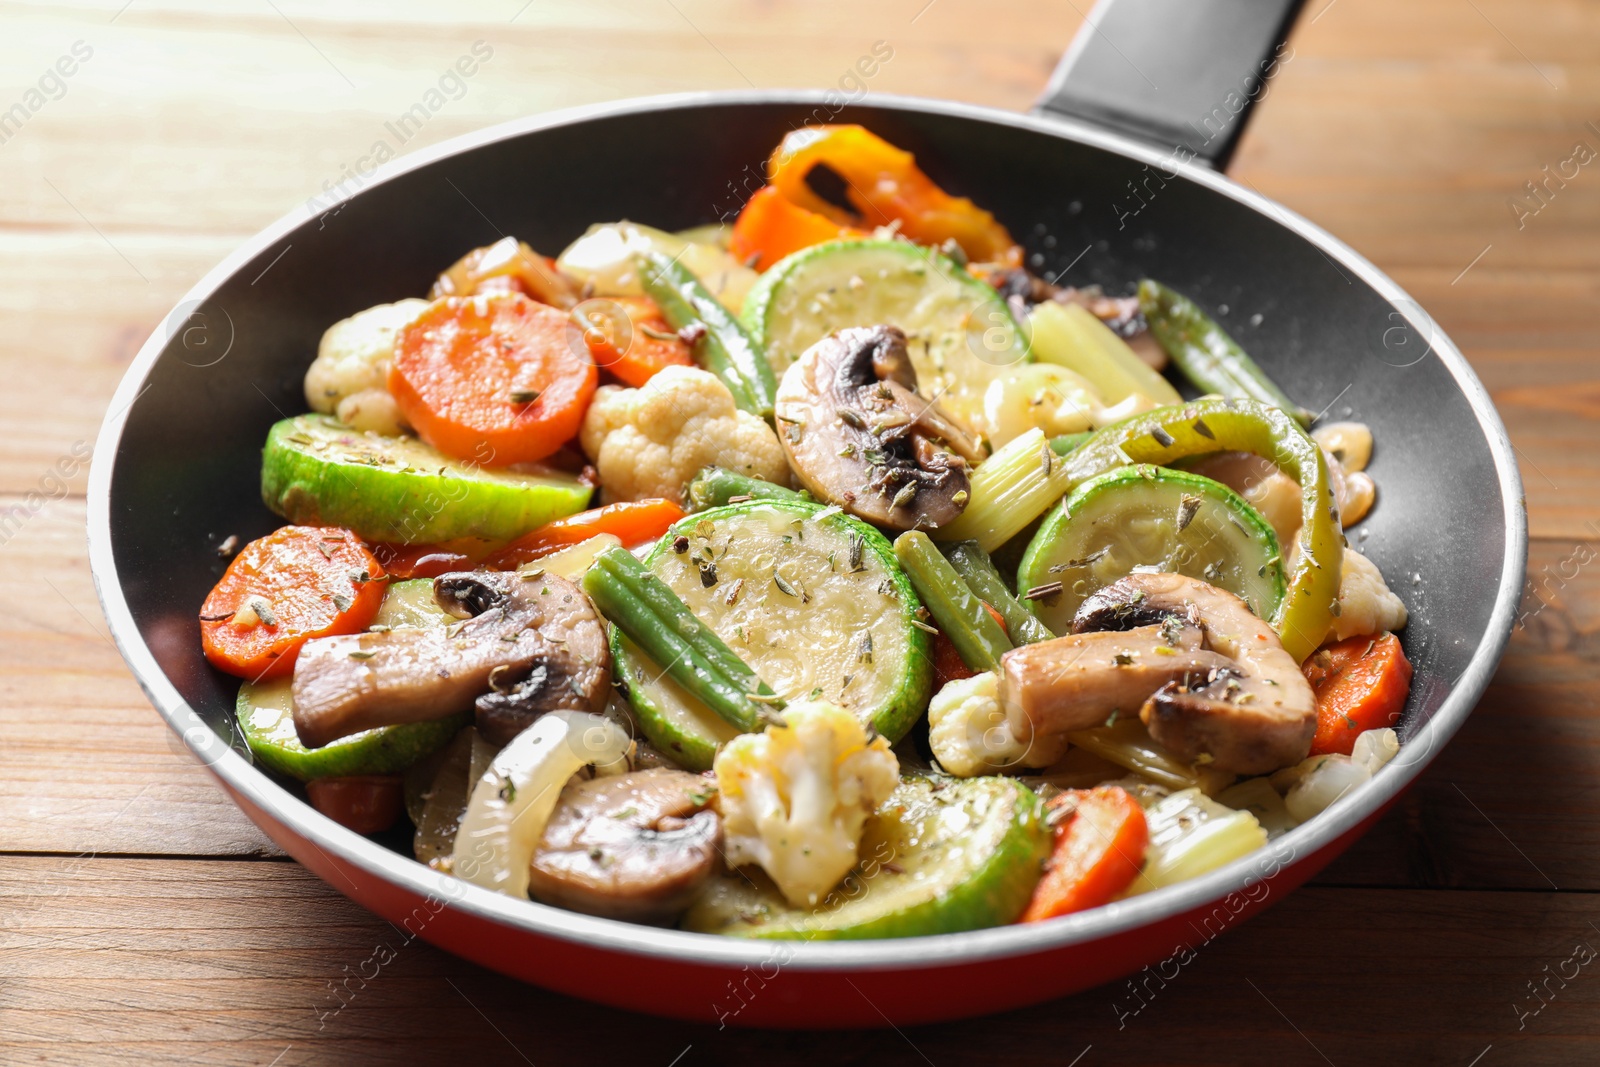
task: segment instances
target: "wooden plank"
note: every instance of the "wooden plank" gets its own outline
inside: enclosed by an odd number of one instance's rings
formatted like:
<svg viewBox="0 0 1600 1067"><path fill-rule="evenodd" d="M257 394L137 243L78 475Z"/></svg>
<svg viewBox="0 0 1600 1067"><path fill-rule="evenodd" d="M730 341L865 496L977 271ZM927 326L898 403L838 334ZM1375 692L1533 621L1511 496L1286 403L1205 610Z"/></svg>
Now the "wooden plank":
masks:
<svg viewBox="0 0 1600 1067"><path fill-rule="evenodd" d="M1305 888L1263 915L1206 943L1198 935L1183 958L1141 977L1138 997L1124 981L1032 1009L960 1023L849 1034L749 1032L640 1017L570 1000L499 977L397 933L289 863L0 857L0 1042L8 1062L31 1060L196 1062L221 1064L412 1063L568 1063L583 1059L636 1063L805 1063L842 1055L847 1063L1068 1063L1082 1053L1084 1064L1467 1064L1492 1045L1487 1063L1570 1064L1579 1047L1600 1037L1600 982L1572 961L1575 948L1591 958L1600 942L1586 895ZM363 965L381 944L395 957L375 973ZM1551 979L1541 1002L1527 988L1562 970L1570 980Z"/></svg>
<svg viewBox="0 0 1600 1067"><path fill-rule="evenodd" d="M0 851L28 850L237 855L277 854L276 848L239 812L150 707L112 644L98 606L84 553L83 502L69 500L49 503L18 529L0 549L0 814ZM16 499L0 497L0 507L12 505Z"/></svg>
<svg viewBox="0 0 1600 1067"><path fill-rule="evenodd" d="M76 5L29 11L0 53L6 70L43 70L80 37L94 50L61 99L48 102L15 139L32 151L0 154L0 179L15 193L0 210L0 225L84 228L86 219L116 232L144 229L247 233L299 204L381 137L406 150L529 113L632 96L691 90L794 86L835 87L878 40L895 54L865 85L872 91L950 97L1011 108L1025 107L1037 93L1080 20L1070 3L1054 3L1044 11L994 10L990 31L975 39L967 32L971 12L949 2L917 16L924 0L902 0L866 8L841 0L815 4L694 3L628 9L566 0L527 6L485 2L453 6L449 23L417 4L404 11L353 4L279 4L218 14L196 6L139 1L110 25ZM452 84L418 136L401 143L382 125L416 105L476 40L491 53L460 90ZM137 121L125 121L129 81L139 86ZM178 49L189 59L179 69L164 60ZM116 167L98 166L104 152L126 162Z"/></svg>

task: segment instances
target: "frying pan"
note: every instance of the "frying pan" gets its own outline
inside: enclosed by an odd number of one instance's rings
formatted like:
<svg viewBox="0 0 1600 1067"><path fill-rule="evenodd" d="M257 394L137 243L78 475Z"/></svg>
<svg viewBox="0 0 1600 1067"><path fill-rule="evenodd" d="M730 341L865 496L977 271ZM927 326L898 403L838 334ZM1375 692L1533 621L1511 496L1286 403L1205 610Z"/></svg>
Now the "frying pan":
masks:
<svg viewBox="0 0 1600 1067"><path fill-rule="evenodd" d="M1218 175L1267 76L1293 56L1281 43L1298 5L1285 0L1117 0L1096 7L1034 116L921 100L797 92L714 93L628 101L526 118L415 153L270 226L208 274L143 346L117 391L99 439L89 485L90 557L102 604L116 642L154 705L243 810L282 848L333 886L407 932L520 980L629 1009L737 1025L872 1026L958 1018L1033 1003L1098 984L1198 946L1302 883L1357 838L1433 758L1480 697L1507 639L1525 568L1526 522L1510 443L1485 391L1455 347L1391 279L1317 226ZM1025 243L1034 269L1047 278L1124 293L1136 278L1153 274L1214 309L1277 381L1306 406L1370 423L1379 446L1371 469L1382 499L1350 539L1378 563L1412 613L1403 641L1416 670L1397 759L1330 809L1256 854L1178 886L1052 922L911 939L850 943L759 943L625 924L512 900L443 876L411 860L402 838L371 840L339 827L252 763L232 719L236 681L212 670L201 657L196 609L222 570L219 541L260 537L278 524L257 495L260 446L272 422L304 409L300 380L324 328L362 308L426 291L436 272L470 248L513 233L542 250L560 249L593 221L633 218L672 230L719 220L758 184L763 160L790 128L821 121L858 122L913 153L936 181L990 209Z"/></svg>

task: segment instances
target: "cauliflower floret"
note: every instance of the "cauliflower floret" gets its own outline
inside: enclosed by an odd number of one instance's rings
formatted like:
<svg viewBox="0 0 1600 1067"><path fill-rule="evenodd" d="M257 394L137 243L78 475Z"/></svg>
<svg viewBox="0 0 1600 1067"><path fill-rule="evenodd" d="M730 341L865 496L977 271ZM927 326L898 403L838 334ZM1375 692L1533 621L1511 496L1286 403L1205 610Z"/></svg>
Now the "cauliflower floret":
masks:
<svg viewBox="0 0 1600 1067"><path fill-rule="evenodd" d="M303 387L312 410L333 415L355 428L394 436L404 431L398 407L387 389L387 379L397 334L430 304L424 299L407 299L395 303L375 306L334 324L323 334L316 358L306 373Z"/></svg>
<svg viewBox="0 0 1600 1067"><path fill-rule="evenodd" d="M626 501L657 497L684 502L684 485L704 467L714 465L778 484L788 483L789 465L775 433L761 418L738 409L727 387L713 374L694 368L671 366L659 372L639 389L603 386L596 393L584 419L580 439L584 450L597 467L606 501Z"/></svg>
<svg viewBox="0 0 1600 1067"><path fill-rule="evenodd" d="M958 777L973 777L1021 767L1044 767L1056 762L1067 748L1065 737L1034 737L1029 741L1018 739L998 698L998 674L984 671L972 677L947 682L931 700L928 711L929 739L934 755L947 772Z"/></svg>
<svg viewBox="0 0 1600 1067"><path fill-rule="evenodd" d="M743 734L726 743L714 759L729 867L753 862L763 868L791 904L804 907L818 904L856 864L864 822L889 796L899 782L898 761L882 736L868 742L865 728L851 712L825 701L790 703L782 713L786 726L769 726L762 734Z"/></svg>
<svg viewBox="0 0 1600 1067"><path fill-rule="evenodd" d="M1343 556L1337 614L1332 620L1327 640L1342 640L1349 637L1399 630L1405 626L1408 616L1404 603L1390 590L1377 566L1365 556L1346 547Z"/></svg>

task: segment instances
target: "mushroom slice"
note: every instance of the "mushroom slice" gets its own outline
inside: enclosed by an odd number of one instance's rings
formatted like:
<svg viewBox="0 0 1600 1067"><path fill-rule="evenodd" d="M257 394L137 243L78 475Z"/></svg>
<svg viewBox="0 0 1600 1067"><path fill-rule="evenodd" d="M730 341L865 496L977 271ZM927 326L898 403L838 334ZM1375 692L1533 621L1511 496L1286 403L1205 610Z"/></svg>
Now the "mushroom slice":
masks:
<svg viewBox="0 0 1600 1067"><path fill-rule="evenodd" d="M1074 634L1139 629L1155 618L1176 619L1185 627L1194 626L1203 634L1203 650L1222 658L1224 665L1200 678L1173 679L1158 687L1139 712L1153 739L1179 756L1238 774L1262 774L1300 762L1308 752L1316 724L1314 696L1295 659L1284 650L1276 632L1236 596L1197 579L1171 573L1137 574L1122 578L1087 598L1074 619Z"/></svg>
<svg viewBox="0 0 1600 1067"><path fill-rule="evenodd" d="M598 715L562 710L547 714L498 752L474 785L452 847L449 870L461 879L521 899L527 898L532 856L567 781L587 765L599 772L624 771L631 740L618 725Z"/></svg>
<svg viewBox="0 0 1600 1067"><path fill-rule="evenodd" d="M301 742L311 749L369 728L441 718L476 705L479 731L493 744L507 743L543 713L558 709L599 712L609 694L610 658L603 625L585 595L569 581L549 574L505 574L484 571L447 573L434 581L434 594L441 607L462 621L447 626L321 638L306 643L297 660L293 676L294 722Z"/></svg>
<svg viewBox="0 0 1600 1067"><path fill-rule="evenodd" d="M801 482L818 498L840 506L866 521L894 530L932 529L949 523L964 510L969 492L968 468L982 457L971 436L933 401L919 395L903 332L891 325L843 329L811 346L785 373L776 397L776 419L784 449Z"/></svg>
<svg viewBox="0 0 1600 1067"><path fill-rule="evenodd" d="M1002 656L1000 698L1012 733L1024 741L1038 734L1051 735L1102 726L1116 713L1131 715L1156 691L1169 684L1203 683L1215 672L1227 671L1232 665L1226 658L1202 649L1200 629L1174 619L1160 624L1139 626L1122 631L1074 634L1013 649Z"/></svg>
<svg viewBox="0 0 1600 1067"><path fill-rule="evenodd" d="M573 780L564 788L531 861L529 888L532 896L539 901L592 915L646 922L669 922L685 909L716 868L722 840L721 819L706 807L716 789L707 778L680 770L657 768L584 781Z"/></svg>

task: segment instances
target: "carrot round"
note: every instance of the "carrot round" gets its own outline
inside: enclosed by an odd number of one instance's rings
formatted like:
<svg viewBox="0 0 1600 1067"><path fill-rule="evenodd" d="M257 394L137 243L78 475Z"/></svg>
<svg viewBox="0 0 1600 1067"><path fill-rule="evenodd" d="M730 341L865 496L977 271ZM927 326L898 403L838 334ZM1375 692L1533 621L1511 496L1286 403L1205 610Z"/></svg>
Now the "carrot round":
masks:
<svg viewBox="0 0 1600 1067"><path fill-rule="evenodd" d="M1117 786L1102 786L1087 790L1069 790L1054 798L1046 805L1051 811L1063 813L1055 831L1055 848L1021 922L1034 922L1107 904L1129 886L1142 868L1149 839L1148 825L1142 807L1132 795Z"/></svg>
<svg viewBox="0 0 1600 1067"><path fill-rule="evenodd" d="M655 374L669 366L693 366L692 352L667 322L656 304L645 296L588 299L573 309L571 321L598 365L628 386L641 387Z"/></svg>
<svg viewBox="0 0 1600 1067"><path fill-rule="evenodd" d="M423 440L456 459L481 461L483 444L493 451L489 464L499 466L544 459L575 436L599 378L593 358L581 338L574 339L567 312L535 302L516 292L438 299L399 334L387 384L407 420Z"/></svg>
<svg viewBox="0 0 1600 1067"><path fill-rule="evenodd" d="M503 570L511 570L563 548L605 533L616 535L626 547L656 541L675 523L685 517L685 513L674 501L658 498L614 503L556 520L534 530L511 542L484 561L486 566Z"/></svg>
<svg viewBox="0 0 1600 1067"><path fill-rule="evenodd" d="M765 270L792 252L841 237L864 236L863 231L838 223L824 215L793 203L777 187L769 186L758 190L746 204L735 221L729 240L729 253L759 270Z"/></svg>
<svg viewBox="0 0 1600 1067"><path fill-rule="evenodd" d="M254 681L288 676L302 645L311 638L359 632L369 627L383 599L386 573L360 540L350 531L334 527L287 526L242 548L204 602L200 612L202 644L206 658L219 669Z"/></svg>
<svg viewBox="0 0 1600 1067"><path fill-rule="evenodd" d="M1309 755L1351 754L1356 737L1364 731L1392 726L1401 716L1409 691L1413 671L1397 637L1392 632L1351 638L1323 648L1308 658L1303 669L1316 697L1317 725Z"/></svg>

